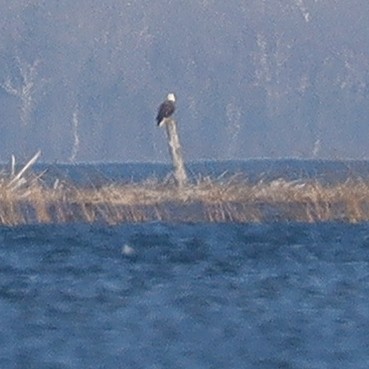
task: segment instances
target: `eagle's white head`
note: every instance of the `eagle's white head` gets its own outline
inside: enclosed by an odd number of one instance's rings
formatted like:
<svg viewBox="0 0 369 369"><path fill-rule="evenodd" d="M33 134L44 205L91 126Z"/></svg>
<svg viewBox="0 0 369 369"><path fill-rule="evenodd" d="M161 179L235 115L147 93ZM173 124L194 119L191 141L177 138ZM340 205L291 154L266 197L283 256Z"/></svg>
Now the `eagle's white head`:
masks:
<svg viewBox="0 0 369 369"><path fill-rule="evenodd" d="M169 93L167 96L167 100L174 102L175 102L176 98L174 94L173 93Z"/></svg>

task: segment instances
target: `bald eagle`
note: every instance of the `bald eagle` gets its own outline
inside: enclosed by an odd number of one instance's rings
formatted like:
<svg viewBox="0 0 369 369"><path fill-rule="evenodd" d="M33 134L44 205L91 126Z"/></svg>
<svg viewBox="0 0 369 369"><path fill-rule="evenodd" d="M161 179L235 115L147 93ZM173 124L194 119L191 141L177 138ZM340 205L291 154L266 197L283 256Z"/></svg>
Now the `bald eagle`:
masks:
<svg viewBox="0 0 369 369"><path fill-rule="evenodd" d="M167 96L166 100L160 105L156 119L157 121L157 125L160 126L164 119L169 117L174 113L175 109L175 104L174 104L176 99L174 94L170 92Z"/></svg>

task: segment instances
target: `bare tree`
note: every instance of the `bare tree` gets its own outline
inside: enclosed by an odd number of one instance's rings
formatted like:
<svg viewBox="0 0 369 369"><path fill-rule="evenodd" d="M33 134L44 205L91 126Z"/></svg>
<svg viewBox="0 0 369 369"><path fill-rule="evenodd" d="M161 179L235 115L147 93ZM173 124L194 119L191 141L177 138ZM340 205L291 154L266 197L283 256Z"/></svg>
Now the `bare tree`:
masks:
<svg viewBox="0 0 369 369"><path fill-rule="evenodd" d="M17 85L9 75L0 85L7 93L18 98L21 102L20 113L20 117L23 124L26 125L29 123L30 117L34 108L35 104L35 99L34 95L37 88L35 83L37 76L37 68L41 60L37 59L31 64L23 60L18 56L16 57L17 67L21 77L21 83Z"/></svg>
<svg viewBox="0 0 369 369"><path fill-rule="evenodd" d="M226 106L227 130L229 143L227 155L231 158L237 155L237 151L239 150L238 143L241 126L241 118L242 112L240 107L233 97L232 99Z"/></svg>
<svg viewBox="0 0 369 369"><path fill-rule="evenodd" d="M309 22L311 18L310 13L305 5L303 0L295 0L295 3L298 8L300 11L303 17L306 22Z"/></svg>
<svg viewBox="0 0 369 369"><path fill-rule="evenodd" d="M78 105L76 105L72 116L72 123L73 141L73 145L71 154L69 160L71 162L75 162L77 154L78 154L80 144L79 131L79 109Z"/></svg>

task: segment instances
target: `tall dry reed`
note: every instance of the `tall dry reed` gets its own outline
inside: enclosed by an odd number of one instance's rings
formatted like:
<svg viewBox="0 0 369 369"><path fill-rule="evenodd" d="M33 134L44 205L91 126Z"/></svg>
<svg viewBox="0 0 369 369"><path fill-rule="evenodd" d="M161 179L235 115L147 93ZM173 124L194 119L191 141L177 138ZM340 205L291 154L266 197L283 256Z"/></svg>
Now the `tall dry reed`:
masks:
<svg viewBox="0 0 369 369"><path fill-rule="evenodd" d="M171 183L153 180L142 183L118 184L108 184L99 188L81 187L66 183L60 183L56 186L48 186L39 178L31 176L21 183L15 182L3 176L0 180L0 225L12 225L38 223L102 222L112 224L127 222L167 221L182 222L255 222L278 221L315 222L338 221L355 223L369 221L369 183L361 180L351 180L333 185L325 185L316 181L286 181L282 179L254 184L234 178L226 181L203 178L194 183L180 189Z"/></svg>

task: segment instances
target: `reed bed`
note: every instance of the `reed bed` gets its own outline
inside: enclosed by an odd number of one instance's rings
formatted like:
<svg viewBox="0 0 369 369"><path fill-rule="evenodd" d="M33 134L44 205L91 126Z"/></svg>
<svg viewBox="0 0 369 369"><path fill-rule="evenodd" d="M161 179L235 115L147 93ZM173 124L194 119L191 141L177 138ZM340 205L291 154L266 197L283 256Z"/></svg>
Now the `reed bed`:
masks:
<svg viewBox="0 0 369 369"><path fill-rule="evenodd" d="M272 222L282 221L315 222L341 221L353 223L369 221L369 182L358 179L350 179L345 182L331 185L323 184L315 180L309 181L288 181L281 179L253 184L235 177L227 180L206 178L202 178L180 189L169 181L152 180L141 183L119 183L102 185L98 188L77 186L66 182L60 182L53 185L46 185L40 177L30 175L15 180L6 176L0 177L0 225L12 225L43 223L100 222L110 224L157 221L182 222Z"/></svg>

